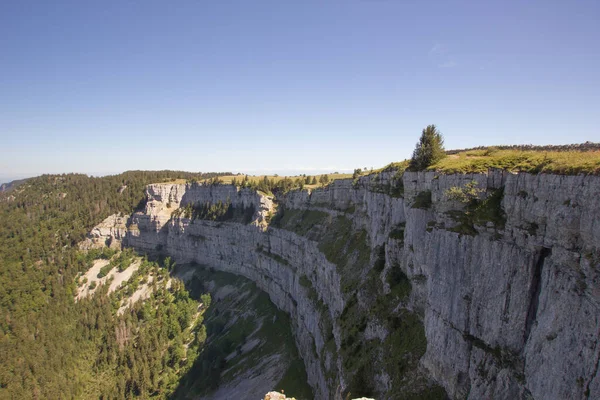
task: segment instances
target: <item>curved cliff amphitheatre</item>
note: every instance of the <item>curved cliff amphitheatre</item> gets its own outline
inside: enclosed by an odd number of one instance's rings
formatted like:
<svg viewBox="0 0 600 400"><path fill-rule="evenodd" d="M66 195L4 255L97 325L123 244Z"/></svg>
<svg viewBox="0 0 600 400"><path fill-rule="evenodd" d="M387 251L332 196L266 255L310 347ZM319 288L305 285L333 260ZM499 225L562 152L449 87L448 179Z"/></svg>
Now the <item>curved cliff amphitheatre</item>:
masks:
<svg viewBox="0 0 600 400"><path fill-rule="evenodd" d="M600 154L596 144L587 144L582 148L483 148L456 152L422 171L407 171L408 162L397 163L373 172L356 170L354 175L312 185L310 180L291 178L289 186L269 184L269 177L251 178L242 175L221 179L156 183L146 186L146 201L136 213L118 218L111 217L91 233L89 244L118 243L150 256L168 256L191 270L204 271L208 268L245 277L266 293L278 309L286 313L315 399L327 399L365 396L380 399L566 399L591 399L600 397L599 361L600 357Z"/></svg>
<svg viewBox="0 0 600 400"><path fill-rule="evenodd" d="M0 150L0 399L155 400L600 400L600 55L600 1L280 1L85 1L0 2Z"/></svg>

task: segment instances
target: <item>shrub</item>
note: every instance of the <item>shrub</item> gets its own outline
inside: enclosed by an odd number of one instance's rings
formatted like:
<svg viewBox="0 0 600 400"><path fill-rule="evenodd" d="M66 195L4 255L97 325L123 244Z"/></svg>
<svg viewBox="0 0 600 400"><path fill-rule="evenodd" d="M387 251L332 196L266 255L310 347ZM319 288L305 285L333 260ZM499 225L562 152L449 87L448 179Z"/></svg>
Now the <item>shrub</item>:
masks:
<svg viewBox="0 0 600 400"><path fill-rule="evenodd" d="M477 187L478 183L474 180L464 185L464 187L452 187L446 190L444 194L450 200L458 201L462 203L468 203L477 200L481 194L485 190Z"/></svg>
<svg viewBox="0 0 600 400"><path fill-rule="evenodd" d="M97 275L98 278L102 278L106 276L114 267L115 266L110 263L100 269L99 273Z"/></svg>
<svg viewBox="0 0 600 400"><path fill-rule="evenodd" d="M504 192L503 188L494 190L484 200L475 199L471 200L465 209L461 211L455 210L448 212L449 216L460 223L449 230L463 234L472 235L476 235L477 231L474 225L485 226L489 221L498 229L504 229L506 221L506 216L502 207L502 201Z"/></svg>
<svg viewBox="0 0 600 400"><path fill-rule="evenodd" d="M428 209L431 207L432 203L432 196L431 191L421 191L423 192L419 192L415 198L412 208Z"/></svg>

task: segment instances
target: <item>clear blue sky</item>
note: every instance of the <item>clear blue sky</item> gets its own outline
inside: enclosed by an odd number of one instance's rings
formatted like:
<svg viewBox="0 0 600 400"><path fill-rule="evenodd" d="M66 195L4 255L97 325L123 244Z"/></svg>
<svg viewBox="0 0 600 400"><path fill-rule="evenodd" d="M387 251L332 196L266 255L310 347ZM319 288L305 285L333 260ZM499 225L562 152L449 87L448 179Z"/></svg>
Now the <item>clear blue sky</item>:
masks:
<svg viewBox="0 0 600 400"><path fill-rule="evenodd" d="M290 1L18 1L1 1L0 12L0 178L73 171L95 174L114 173L129 169L164 169L290 172L347 170L357 167L377 167L409 157L423 127L435 122L445 136L447 149L506 143L556 144L600 140L600 1L402 1L398 0Z"/></svg>

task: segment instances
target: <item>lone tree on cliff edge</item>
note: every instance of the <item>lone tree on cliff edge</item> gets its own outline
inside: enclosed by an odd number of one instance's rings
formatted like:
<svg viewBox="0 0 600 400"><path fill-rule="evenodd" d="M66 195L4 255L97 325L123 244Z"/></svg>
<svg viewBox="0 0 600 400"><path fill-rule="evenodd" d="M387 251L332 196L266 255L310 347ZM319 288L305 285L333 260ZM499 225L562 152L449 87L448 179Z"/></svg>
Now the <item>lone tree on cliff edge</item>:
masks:
<svg viewBox="0 0 600 400"><path fill-rule="evenodd" d="M419 141L417 144L410 161L409 169L415 171L420 171L439 161L446 156L443 144L443 139L442 135L438 130L435 125L429 125L423 130Z"/></svg>

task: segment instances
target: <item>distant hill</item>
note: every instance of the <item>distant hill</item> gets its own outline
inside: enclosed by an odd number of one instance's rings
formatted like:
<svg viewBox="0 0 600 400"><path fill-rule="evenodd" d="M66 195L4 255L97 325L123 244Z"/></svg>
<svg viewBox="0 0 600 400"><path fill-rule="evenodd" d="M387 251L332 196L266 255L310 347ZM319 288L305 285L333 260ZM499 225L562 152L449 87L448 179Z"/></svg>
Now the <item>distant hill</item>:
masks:
<svg viewBox="0 0 600 400"><path fill-rule="evenodd" d="M0 192L8 192L12 190L22 184L30 178L24 178L26 179L14 180L10 182L1 184L0 187Z"/></svg>
<svg viewBox="0 0 600 400"><path fill-rule="evenodd" d="M445 154L451 155L463 152L478 150L506 150L529 151L550 151L554 152L575 151L595 151L600 150L600 143L597 143L588 141L584 143L560 145L508 145L486 146L482 146L464 149L459 149L447 150Z"/></svg>

